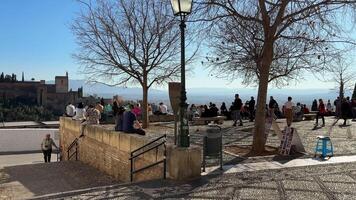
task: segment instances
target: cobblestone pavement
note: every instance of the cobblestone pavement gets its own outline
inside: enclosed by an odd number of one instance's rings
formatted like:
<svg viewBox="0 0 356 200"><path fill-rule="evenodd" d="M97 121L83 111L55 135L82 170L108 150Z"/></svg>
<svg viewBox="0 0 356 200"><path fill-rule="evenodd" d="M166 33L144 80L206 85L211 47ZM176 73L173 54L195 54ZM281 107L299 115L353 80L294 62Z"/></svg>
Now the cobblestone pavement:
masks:
<svg viewBox="0 0 356 200"><path fill-rule="evenodd" d="M47 163L33 164L28 165L6 166L0 167L0 200L17 199L24 199L36 196L67 191L92 187L103 186L118 183L108 176L91 167L80 162L76 162ZM4 156L0 156L1 160Z"/></svg>
<svg viewBox="0 0 356 200"><path fill-rule="evenodd" d="M356 122L348 119L348 126L341 126L344 120L340 120L333 126L336 120L334 117L325 117L325 127L314 127L315 120L309 121L293 122L292 126L296 128L306 150L307 154L297 156L309 157L313 157L316 143L316 137L320 135L326 135L330 136L334 147L334 154L338 156L343 155L356 155ZM224 146L231 145L252 145L254 123L252 122L244 121L244 126L240 127L232 127L232 121L226 121L222 126L223 140ZM173 143L174 134L173 123L164 123L162 124L153 124L147 131L149 136L154 137L158 136L158 133L167 134L170 142ZM197 145L202 145L203 136L208 127L206 126L190 126L190 133L191 143ZM278 156L276 157L253 158L247 159L226 154L224 154L224 162L230 164L236 164L242 162L259 162L270 159L279 159ZM280 143L277 135L271 130L267 140L267 145L278 147ZM278 119L277 123L282 130L286 125L286 119ZM295 157L290 157L291 159ZM287 158L280 158L283 159Z"/></svg>
<svg viewBox="0 0 356 200"><path fill-rule="evenodd" d="M240 173L209 176L202 177L201 179L185 183L175 183L167 181L162 181L148 182L132 185L121 185L99 189L88 192L77 192L72 195L70 193L49 197L43 197L42 199L128 199L212 199L271 200L352 200L356 199L356 163L348 163L323 166L313 166L273 170L269 170Z"/></svg>

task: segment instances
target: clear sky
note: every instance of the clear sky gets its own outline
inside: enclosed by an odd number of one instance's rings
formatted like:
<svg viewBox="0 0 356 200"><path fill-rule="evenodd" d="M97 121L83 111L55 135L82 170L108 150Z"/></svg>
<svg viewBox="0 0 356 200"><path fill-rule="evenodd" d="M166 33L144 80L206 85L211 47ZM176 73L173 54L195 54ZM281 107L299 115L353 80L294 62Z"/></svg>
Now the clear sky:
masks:
<svg viewBox="0 0 356 200"><path fill-rule="evenodd" d="M78 2L74 0L0 0L0 71L10 74L15 73L20 76L22 71L25 72L25 79L35 78L37 80L42 79L49 80L53 80L55 75L64 75L67 70L71 79L85 79L80 73L80 67L71 56L76 50L75 40L69 28L72 21L80 9ZM216 79L209 76L209 71L198 62L194 67L194 72L188 77L187 86L196 88L203 87L212 87L217 88L221 87L236 88L243 87L238 80L231 83L230 81ZM290 88L329 88L333 86L333 83L324 83L309 77L310 81L302 81L299 83L292 83Z"/></svg>

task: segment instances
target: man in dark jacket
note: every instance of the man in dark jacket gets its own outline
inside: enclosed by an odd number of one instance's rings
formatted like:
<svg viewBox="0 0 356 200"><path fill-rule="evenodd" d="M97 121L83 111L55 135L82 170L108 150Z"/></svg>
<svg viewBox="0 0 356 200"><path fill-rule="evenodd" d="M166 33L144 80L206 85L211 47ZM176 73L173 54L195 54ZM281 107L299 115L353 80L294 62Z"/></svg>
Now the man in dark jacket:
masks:
<svg viewBox="0 0 356 200"><path fill-rule="evenodd" d="M254 122L253 121L255 117L254 115L255 113L255 101L253 96L251 96L251 98L249 102L249 110L250 118L250 122Z"/></svg>
<svg viewBox="0 0 356 200"><path fill-rule="evenodd" d="M242 100L239 98L239 94L235 94L235 98L232 108L232 113L234 122L233 126L236 126L237 122L238 119L240 122L239 126L243 126L241 115L241 110L243 103L242 105Z"/></svg>
<svg viewBox="0 0 356 200"><path fill-rule="evenodd" d="M346 98L344 98L342 99L341 108L341 115L344 120L344 121L343 125L346 126L346 123L349 116L349 114L351 110L350 105L347 101Z"/></svg>

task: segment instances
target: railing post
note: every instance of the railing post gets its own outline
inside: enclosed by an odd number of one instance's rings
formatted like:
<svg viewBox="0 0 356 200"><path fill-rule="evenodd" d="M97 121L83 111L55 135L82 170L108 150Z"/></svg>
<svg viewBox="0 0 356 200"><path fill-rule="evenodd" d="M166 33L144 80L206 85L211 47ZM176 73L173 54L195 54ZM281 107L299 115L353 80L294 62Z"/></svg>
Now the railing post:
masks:
<svg viewBox="0 0 356 200"><path fill-rule="evenodd" d="M78 144L77 141L75 146L77 147L75 149L76 161L78 161Z"/></svg>
<svg viewBox="0 0 356 200"><path fill-rule="evenodd" d="M134 181L133 180L133 160L132 156L133 158L133 153L131 153L130 166L130 182Z"/></svg>
<svg viewBox="0 0 356 200"><path fill-rule="evenodd" d="M166 164L167 166L166 161L166 146L164 143L164 165L163 174L163 178L166 179L166 167L167 169Z"/></svg>

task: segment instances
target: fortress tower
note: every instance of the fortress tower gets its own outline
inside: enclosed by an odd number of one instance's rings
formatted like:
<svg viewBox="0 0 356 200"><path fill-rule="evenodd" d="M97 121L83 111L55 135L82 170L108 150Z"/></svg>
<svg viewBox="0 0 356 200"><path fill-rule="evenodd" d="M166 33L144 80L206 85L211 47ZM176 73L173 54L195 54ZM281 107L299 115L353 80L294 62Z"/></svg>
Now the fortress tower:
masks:
<svg viewBox="0 0 356 200"><path fill-rule="evenodd" d="M55 77L55 81L56 93L67 93L69 88L68 72L67 74L66 72L66 76L57 76Z"/></svg>

